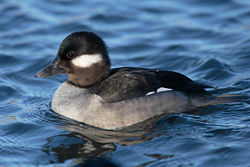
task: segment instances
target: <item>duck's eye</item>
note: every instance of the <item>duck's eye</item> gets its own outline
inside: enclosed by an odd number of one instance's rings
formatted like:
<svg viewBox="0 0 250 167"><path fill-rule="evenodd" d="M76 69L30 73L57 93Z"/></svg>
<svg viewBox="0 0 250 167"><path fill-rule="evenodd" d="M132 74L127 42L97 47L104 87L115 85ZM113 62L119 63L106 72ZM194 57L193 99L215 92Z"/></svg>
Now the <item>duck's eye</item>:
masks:
<svg viewBox="0 0 250 167"><path fill-rule="evenodd" d="M67 55L67 57L71 59L75 57L77 55L73 52L69 52Z"/></svg>

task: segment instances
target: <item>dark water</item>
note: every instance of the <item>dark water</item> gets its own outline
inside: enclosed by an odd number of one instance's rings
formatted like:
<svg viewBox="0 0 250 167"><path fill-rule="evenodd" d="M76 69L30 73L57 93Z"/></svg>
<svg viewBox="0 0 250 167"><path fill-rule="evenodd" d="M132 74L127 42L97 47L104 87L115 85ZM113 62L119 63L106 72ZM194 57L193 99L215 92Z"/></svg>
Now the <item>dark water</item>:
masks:
<svg viewBox="0 0 250 167"><path fill-rule="evenodd" d="M104 131L77 124L59 117L50 111L50 102L54 91L67 77L62 76L46 79L34 79L34 74L48 64L55 56L59 45L66 35L74 31L85 30L96 32L105 39L110 51L113 67L130 66L165 69L177 71L187 75L193 79L202 81L218 88L214 93L237 94L250 94L250 0L182 0L172 1L158 0L131 1L125 0L117 1L113 0L109 1L99 0L94 1L48 0L39 1L29 0L20 1L16 0L0 0L0 166L70 166L93 157L102 157L117 163L124 167L134 166L159 167L213 166L227 167L231 166L244 167L250 166L250 102L244 102L209 106L186 113L168 116L149 129L130 132L116 132Z"/></svg>

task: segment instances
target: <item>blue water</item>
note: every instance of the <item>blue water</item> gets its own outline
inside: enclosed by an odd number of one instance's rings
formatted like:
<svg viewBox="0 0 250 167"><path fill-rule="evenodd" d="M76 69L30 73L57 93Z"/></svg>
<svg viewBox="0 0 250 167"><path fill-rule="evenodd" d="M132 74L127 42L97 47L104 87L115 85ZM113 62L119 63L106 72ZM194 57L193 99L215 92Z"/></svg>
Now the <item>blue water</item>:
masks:
<svg viewBox="0 0 250 167"><path fill-rule="evenodd" d="M82 30L92 31L100 35L107 43L112 61L113 67L129 66L164 69L180 72L192 78L217 87L214 93L219 94L250 94L250 0L180 0L172 1L161 0L155 1L151 0L137 1L122 0L118 1L90 0L83 1L77 0L46 0L42 1L26 0L0 0L0 162L0 166L71 166L93 157L100 157L116 163L124 167L190 167L232 167L250 167L250 105L249 101L209 106L197 109L189 113L171 115L154 124L151 128L140 130L136 129L131 132L116 132L99 130L61 118L50 110L50 102L56 88L65 80L66 76L62 75L47 79L40 79L34 78L35 73L50 63L54 58L60 43L69 33Z"/></svg>

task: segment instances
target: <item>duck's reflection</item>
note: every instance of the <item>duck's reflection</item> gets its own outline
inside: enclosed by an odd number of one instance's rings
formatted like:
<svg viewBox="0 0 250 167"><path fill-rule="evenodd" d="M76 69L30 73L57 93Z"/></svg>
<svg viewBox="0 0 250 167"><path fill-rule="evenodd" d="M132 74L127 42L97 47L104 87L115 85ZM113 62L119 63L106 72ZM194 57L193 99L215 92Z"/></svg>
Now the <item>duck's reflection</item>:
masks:
<svg viewBox="0 0 250 167"><path fill-rule="evenodd" d="M43 148L43 151L47 153L52 159L52 163L54 162L58 163L73 159L76 160L74 163L80 163L87 160L98 157L108 157L109 155L105 153L113 152L116 148L116 144L123 145L132 145L141 143L149 140L156 136L160 135L160 131L156 131L156 124L150 124L161 118L159 117L147 121L122 130L117 131L113 131L100 129L86 125L75 123L77 122L68 121L57 127L57 128L65 130L69 132L68 134L65 134L49 137L46 144Z"/></svg>

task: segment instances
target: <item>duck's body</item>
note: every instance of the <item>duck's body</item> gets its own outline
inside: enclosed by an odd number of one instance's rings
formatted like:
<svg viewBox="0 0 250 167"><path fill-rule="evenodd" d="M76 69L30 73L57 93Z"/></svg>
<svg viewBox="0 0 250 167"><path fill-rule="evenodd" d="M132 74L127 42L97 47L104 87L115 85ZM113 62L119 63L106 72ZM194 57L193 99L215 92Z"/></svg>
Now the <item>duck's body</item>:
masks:
<svg viewBox="0 0 250 167"><path fill-rule="evenodd" d="M184 111L188 111L198 106L205 105L212 101L214 97L210 95L204 90L204 86L196 83L183 75L175 72L167 71L153 70L137 68L120 68L116 69L112 69L109 77L98 84L88 88L82 88L74 85L66 81L55 92L52 102L52 109L56 112L67 117L96 127L100 127L106 129L120 129L149 119L153 117L168 114L179 113ZM158 92L163 86L178 89L183 91L176 91L170 90ZM162 78L168 78L168 86L164 85L160 79L160 75L165 76ZM177 83L182 87L176 87ZM198 102L198 98L204 98Z"/></svg>
<svg viewBox="0 0 250 167"><path fill-rule="evenodd" d="M83 88L79 88L68 83L69 82L64 82L56 91L53 98L51 106L54 111L62 115L67 117L93 126L102 128L107 129L120 129L124 127L128 126L144 121L153 117L168 113L170 114L177 113L190 110L192 105L188 98L180 92L175 91L171 91L163 92L133 99L120 101L121 102L108 103L100 96L93 94L87 89Z"/></svg>
<svg viewBox="0 0 250 167"><path fill-rule="evenodd" d="M68 81L64 82L56 91L53 98L51 107L55 112L75 120L94 126L106 129L120 129L146 120L160 115L184 112L199 106L206 105L217 99L205 90L206 86L197 83L182 74L170 71L166 71L138 68L134 68L128 67L124 68L110 69L110 63L104 42L95 34L88 32L77 32L70 35L63 41L58 51L58 55L53 64L48 67L37 75L37 77L48 77L65 72L69 77ZM161 87L171 89L170 91L158 92Z"/></svg>

